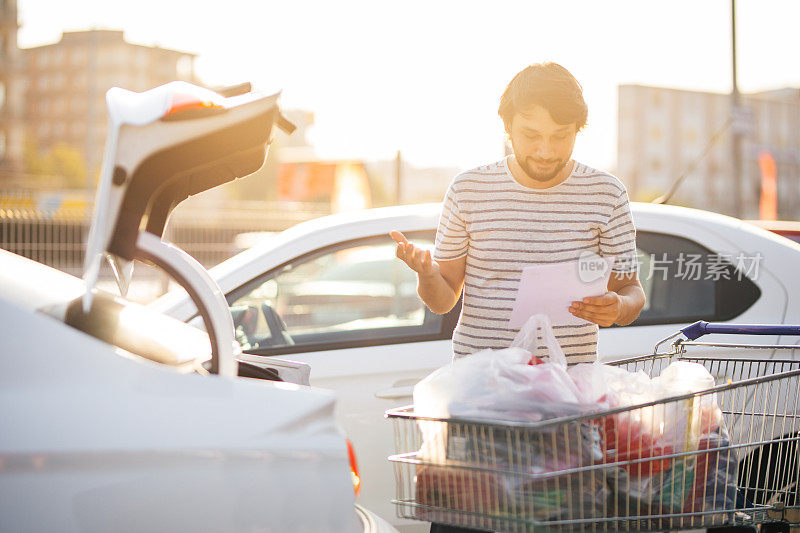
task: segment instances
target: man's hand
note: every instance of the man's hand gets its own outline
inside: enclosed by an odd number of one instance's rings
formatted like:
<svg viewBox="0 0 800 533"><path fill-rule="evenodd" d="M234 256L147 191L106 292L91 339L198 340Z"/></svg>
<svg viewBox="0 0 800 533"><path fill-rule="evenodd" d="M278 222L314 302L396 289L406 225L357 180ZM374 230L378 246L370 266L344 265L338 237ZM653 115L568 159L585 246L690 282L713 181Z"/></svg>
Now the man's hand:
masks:
<svg viewBox="0 0 800 533"><path fill-rule="evenodd" d="M466 255L457 259L445 261L433 261L429 251L417 247L410 243L403 234L397 231L392 231L389 236L397 242L396 256L402 260L413 270L417 273L417 293L433 313L444 314L451 310L457 302L461 293L465 275Z"/></svg>
<svg viewBox="0 0 800 533"><path fill-rule="evenodd" d="M569 309L570 313L576 316L597 324L604 327L608 327L615 323L621 314L622 304L620 295L612 291L608 291L604 295L596 297L588 297L579 302L573 302Z"/></svg>
<svg viewBox="0 0 800 533"><path fill-rule="evenodd" d="M396 256L405 262L409 267L422 276L430 276L436 273L437 269L428 250L424 250L417 247L410 243L402 233L398 231L392 231L389 236L397 242Z"/></svg>

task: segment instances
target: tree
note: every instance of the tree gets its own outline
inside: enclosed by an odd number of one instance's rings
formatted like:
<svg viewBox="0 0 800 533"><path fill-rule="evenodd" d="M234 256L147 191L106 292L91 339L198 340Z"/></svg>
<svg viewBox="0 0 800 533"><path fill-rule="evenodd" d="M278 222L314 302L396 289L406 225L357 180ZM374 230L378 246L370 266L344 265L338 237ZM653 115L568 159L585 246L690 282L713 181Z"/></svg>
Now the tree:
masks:
<svg viewBox="0 0 800 533"><path fill-rule="evenodd" d="M47 150L41 150L35 140L26 137L23 156L26 173L39 177L42 184L52 187L82 188L86 186L86 167L83 155L80 150L60 141Z"/></svg>
<svg viewBox="0 0 800 533"><path fill-rule="evenodd" d="M77 149L62 142L58 142L50 149L49 154L55 174L64 178L67 187L72 188L84 188L86 185L86 178L87 174L85 161L82 153Z"/></svg>

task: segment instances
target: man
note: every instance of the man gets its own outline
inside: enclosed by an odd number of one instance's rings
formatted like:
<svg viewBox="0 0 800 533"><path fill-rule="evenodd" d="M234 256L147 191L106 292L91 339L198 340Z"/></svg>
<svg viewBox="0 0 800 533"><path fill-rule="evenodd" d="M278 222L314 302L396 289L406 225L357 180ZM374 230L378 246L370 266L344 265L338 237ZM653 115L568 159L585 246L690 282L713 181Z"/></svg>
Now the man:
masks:
<svg viewBox="0 0 800 533"><path fill-rule="evenodd" d="M463 290L462 312L453 337L454 357L461 357L488 348L506 348L519 330L508 326L522 272L525 266L576 261L589 252L616 257L605 294L572 303L569 312L588 321L581 325L553 324L554 332L570 363L593 361L596 357L598 326L627 325L636 319L645 303L645 295L638 278L634 230L625 187L616 177L572 160L572 152L577 133L586 125L587 111L580 85L566 69L555 63L533 64L516 75L502 95L499 110L514 153L503 160L459 174L450 184L444 202L433 255L411 244L399 231L390 232L397 244L396 255L418 274L418 294L431 310L442 315L454 307Z"/></svg>

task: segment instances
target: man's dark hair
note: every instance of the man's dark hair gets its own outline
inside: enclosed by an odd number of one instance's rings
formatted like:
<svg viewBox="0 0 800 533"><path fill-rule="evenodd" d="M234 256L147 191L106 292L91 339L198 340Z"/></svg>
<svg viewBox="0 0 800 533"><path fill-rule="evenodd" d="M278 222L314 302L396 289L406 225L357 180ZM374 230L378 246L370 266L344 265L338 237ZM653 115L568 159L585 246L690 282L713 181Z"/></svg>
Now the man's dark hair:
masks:
<svg viewBox="0 0 800 533"><path fill-rule="evenodd" d="M515 114L532 105L538 105L547 110L555 122L562 125L575 123L578 131L586 125L588 110L582 94L582 87L569 71L557 63L547 62L530 65L517 74L511 81L502 95L498 112L504 122L506 132L510 133L512 120Z"/></svg>

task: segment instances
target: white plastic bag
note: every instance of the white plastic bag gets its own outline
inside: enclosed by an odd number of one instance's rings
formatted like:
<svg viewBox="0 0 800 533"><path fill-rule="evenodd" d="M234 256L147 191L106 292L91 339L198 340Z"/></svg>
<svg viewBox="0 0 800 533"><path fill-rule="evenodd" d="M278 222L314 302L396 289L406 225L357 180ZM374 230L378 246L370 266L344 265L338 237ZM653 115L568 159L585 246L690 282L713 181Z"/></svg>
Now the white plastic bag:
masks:
<svg viewBox="0 0 800 533"><path fill-rule="evenodd" d="M567 363L566 358L560 345L554 334L552 327L547 316L542 314L538 314L531 317L523 326L517 334L510 345L510 348L521 348L527 351L533 356L537 355L541 347L547 351L548 362L558 365L566 369ZM539 342L539 335L541 331L542 343Z"/></svg>
<svg viewBox="0 0 800 533"><path fill-rule="evenodd" d="M456 524L465 511L498 514L509 508L525 508L532 518L543 520L566 519L579 513L584 516L601 516L608 496L604 480L591 475L573 474L556 488L551 480L523 476L572 470L603 461L600 431L591 425L575 422L520 433L511 443L508 432L501 426L448 423L431 420L419 420L422 439L419 458L431 464L417 471L417 488L420 501L449 507L462 512L455 515ZM587 402L567 373L566 359L545 316L540 315L529 318L508 349L483 351L460 359L432 373L417 385L414 390L415 412L421 416L491 420L532 421L580 413L599 408L596 404ZM531 355L546 347L547 362L530 366ZM455 464L469 464L478 470L454 470L449 467ZM436 520L436 515L427 515L423 512L420 517Z"/></svg>
<svg viewBox="0 0 800 533"><path fill-rule="evenodd" d="M661 439L665 446L671 446L675 451L684 452L696 450L701 435L707 434L719 427L722 420L722 415L717 402L716 394L707 394L700 396L668 403L663 406L664 426ZM702 364L676 360L652 380L654 393L658 399L689 394L714 387L715 379Z"/></svg>
<svg viewBox="0 0 800 533"><path fill-rule="evenodd" d="M724 523L724 514L708 514L712 511L729 510L735 508L737 480L736 466L738 462L736 451L731 445L715 393L695 394L715 386L715 379L702 364L676 360L650 381L650 402L687 395L691 396L623 412L604 418L606 461L634 461L651 457L655 460L622 465L619 474L610 477L618 496L619 512L635 506L653 515L667 515L677 513L706 513L681 519L684 527L698 527ZM675 524L665 520L658 524L660 529L674 529Z"/></svg>
<svg viewBox="0 0 800 533"><path fill-rule="evenodd" d="M674 361L657 376L651 379L642 371L633 373L619 367L598 363L577 365L569 369L568 374L589 401L608 404L612 408L636 405L697 392L711 388L716 384L714 378L702 364L684 361ZM671 452L684 452L696 449L699 437L718 428L721 422L721 415L715 393L683 400L657 404L653 406L628 411L616 415L616 422L625 430L620 438L649 446L655 446Z"/></svg>
<svg viewBox="0 0 800 533"><path fill-rule="evenodd" d="M497 350L486 350L457 360L435 371L417 384L414 390L415 411L418 415L436 417L458 417L495 420L534 421L582 412L588 408L586 399L566 372L566 359L553 333L547 316L535 315L528 320L517 335L509 348ZM547 347L548 359L544 364L529 365L530 357L542 346ZM538 342L541 331L542 343Z"/></svg>
<svg viewBox="0 0 800 533"><path fill-rule="evenodd" d="M650 401L656 399L652 388L651 379L644 371L630 372L620 367L597 362L577 364L568 369L568 374L588 401L608 404L609 408L633 405Z"/></svg>

